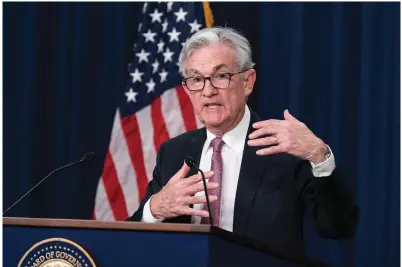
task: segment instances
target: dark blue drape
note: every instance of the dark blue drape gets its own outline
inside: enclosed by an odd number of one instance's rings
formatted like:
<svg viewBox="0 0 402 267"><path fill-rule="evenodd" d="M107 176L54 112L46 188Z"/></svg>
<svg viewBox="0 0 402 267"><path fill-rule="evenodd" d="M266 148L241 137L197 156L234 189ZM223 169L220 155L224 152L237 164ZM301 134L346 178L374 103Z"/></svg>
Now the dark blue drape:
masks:
<svg viewBox="0 0 402 267"><path fill-rule="evenodd" d="M123 3L119 4L61 3L5 3L4 8L4 114L4 203L5 207L43 177L51 170L77 159L85 152L94 151L99 155L99 159L57 174L7 215L14 216L76 218L90 218L97 178L102 168L103 156L107 149L113 118L119 95L127 80L127 66L136 34L136 20L139 4Z"/></svg>
<svg viewBox="0 0 402 267"><path fill-rule="evenodd" d="M360 221L354 242L339 242L321 240L316 237L312 226L307 223L306 229L310 254L316 257L325 259L335 266L397 266L399 262L399 225L400 221L399 200L400 181L399 168L400 160L399 149L400 145L399 134L400 123L399 58L400 45L399 26L399 3L286 3L276 4L268 3L261 6L261 54L258 63L260 103L259 110L265 118L272 117L283 118L282 111L287 108L313 131L330 145L334 153L343 184L349 188L360 208Z"/></svg>
<svg viewBox="0 0 402 267"><path fill-rule="evenodd" d="M212 3L216 24L239 28L249 39L253 47L257 73L257 86L248 103L264 118L283 118L283 112L286 108L332 147L343 184L353 195L360 208L360 219L355 239L347 241L322 240L316 235L310 219L305 220L306 241L309 254L336 266L395 266L399 264L400 184L399 166L400 158L400 102L399 82L400 66L399 3ZM8 216L72 218L90 218L98 179L102 170L103 159L107 150L114 113L127 79L127 65L130 61L138 23L141 13L141 3L4 3L3 16L3 105L4 109L3 134L3 194L3 206L7 207L51 170L79 158L84 152L95 151L99 158L55 175L11 211Z"/></svg>

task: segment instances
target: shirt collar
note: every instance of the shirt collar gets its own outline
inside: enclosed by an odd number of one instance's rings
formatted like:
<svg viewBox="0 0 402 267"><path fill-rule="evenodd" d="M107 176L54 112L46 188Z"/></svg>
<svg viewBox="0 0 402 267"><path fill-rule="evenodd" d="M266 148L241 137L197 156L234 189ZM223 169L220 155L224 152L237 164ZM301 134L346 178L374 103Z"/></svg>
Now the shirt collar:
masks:
<svg viewBox="0 0 402 267"><path fill-rule="evenodd" d="M245 111L245 112L241 121L230 131L224 134L222 138L226 145L235 151L235 152L240 153L243 151L244 146L244 142L247 134L250 121L250 111L247 105L246 104ZM205 154L210 146L210 143L215 137L216 136L207 129L207 138L205 144L205 148L207 149L204 149L203 154Z"/></svg>

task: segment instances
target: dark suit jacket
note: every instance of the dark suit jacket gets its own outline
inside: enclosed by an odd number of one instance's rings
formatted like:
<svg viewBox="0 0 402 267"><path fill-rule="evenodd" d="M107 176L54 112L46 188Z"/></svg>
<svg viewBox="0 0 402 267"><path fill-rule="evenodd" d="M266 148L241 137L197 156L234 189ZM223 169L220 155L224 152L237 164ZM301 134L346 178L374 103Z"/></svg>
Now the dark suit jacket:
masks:
<svg viewBox="0 0 402 267"><path fill-rule="evenodd" d="M335 239L352 237L355 231L358 209L344 191L335 178L335 171L330 177L314 178L309 162L288 154L278 154L266 156L259 156L255 153L258 148L249 146L245 143L235 201L233 231L238 234L262 241L279 249L291 250L297 252L303 252L303 216L307 208L313 209L316 228L321 237ZM185 133L162 144L158 152L156 166L153 173L153 179L149 184L144 198L141 202L138 210L128 220L137 221L141 220L144 205L152 195L158 192L181 167L186 156L192 156L199 164L202 150L206 137L206 128ZM163 222L182 223L191 223L191 216L180 216L175 218L167 219ZM260 120L256 114L251 112L251 124ZM249 126L248 134L252 132L253 128ZM193 175L196 171L191 171L187 176Z"/></svg>

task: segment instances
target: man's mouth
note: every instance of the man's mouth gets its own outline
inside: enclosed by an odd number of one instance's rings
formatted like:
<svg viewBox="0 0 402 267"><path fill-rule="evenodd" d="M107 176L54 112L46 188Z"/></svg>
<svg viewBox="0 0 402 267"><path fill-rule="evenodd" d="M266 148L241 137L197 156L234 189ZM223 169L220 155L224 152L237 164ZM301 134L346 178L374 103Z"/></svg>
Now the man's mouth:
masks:
<svg viewBox="0 0 402 267"><path fill-rule="evenodd" d="M220 104L216 103L210 103L203 105L208 108L216 108L222 106Z"/></svg>

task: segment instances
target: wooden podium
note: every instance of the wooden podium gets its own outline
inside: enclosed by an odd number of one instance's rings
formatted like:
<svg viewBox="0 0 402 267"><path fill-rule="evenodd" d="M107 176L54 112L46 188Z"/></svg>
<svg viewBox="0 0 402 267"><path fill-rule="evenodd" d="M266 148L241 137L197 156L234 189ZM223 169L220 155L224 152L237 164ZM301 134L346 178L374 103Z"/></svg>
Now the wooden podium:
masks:
<svg viewBox="0 0 402 267"><path fill-rule="evenodd" d="M172 266L177 267L184 266L199 267L210 266L229 267L242 266L291 267L297 266L318 267L328 266L323 263L301 255L290 255L285 252L276 251L260 243L214 227L204 225L172 224L163 223L159 224L152 224L133 222L104 222L85 220L46 219L14 218L3 218L3 260L4 266L17 266L24 254L35 244L49 238L62 238L70 240L82 246L93 258L97 267L107 267L130 266L136 267L151 266L159 267L164 266Z"/></svg>

